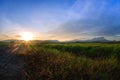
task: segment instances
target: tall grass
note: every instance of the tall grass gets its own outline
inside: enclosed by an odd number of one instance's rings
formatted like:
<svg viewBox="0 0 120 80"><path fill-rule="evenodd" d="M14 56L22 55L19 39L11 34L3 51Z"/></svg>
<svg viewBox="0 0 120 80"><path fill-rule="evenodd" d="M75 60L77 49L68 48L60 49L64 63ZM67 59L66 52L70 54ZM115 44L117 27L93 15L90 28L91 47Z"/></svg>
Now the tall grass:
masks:
<svg viewBox="0 0 120 80"><path fill-rule="evenodd" d="M28 80L119 80L120 78L120 62L119 64L120 45L118 44L78 44L39 44L35 45L31 45L29 48L25 48L27 49L27 55L25 55L25 73L26 71L25 78Z"/></svg>

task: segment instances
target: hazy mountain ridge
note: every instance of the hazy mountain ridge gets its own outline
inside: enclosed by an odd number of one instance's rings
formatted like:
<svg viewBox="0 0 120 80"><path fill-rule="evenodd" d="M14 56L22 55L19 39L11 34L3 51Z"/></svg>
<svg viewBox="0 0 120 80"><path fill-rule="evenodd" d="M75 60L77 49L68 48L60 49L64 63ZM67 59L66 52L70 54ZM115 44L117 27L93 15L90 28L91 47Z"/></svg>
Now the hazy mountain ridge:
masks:
<svg viewBox="0 0 120 80"><path fill-rule="evenodd" d="M120 42L120 41L110 40L108 40L104 37L97 37L90 39L86 40L82 40L76 39L75 40L63 41L64 42ZM53 43L60 43L62 41L56 40L30 40L31 42L44 43L50 43L48 42ZM14 42L23 41L25 40L20 40L10 39L8 40L3 40L0 42Z"/></svg>
<svg viewBox="0 0 120 80"><path fill-rule="evenodd" d="M32 42L50 42L57 43L61 41L56 40L29 40ZM7 39L9 40L1 40L0 42L14 42L25 41L23 40L11 39Z"/></svg>
<svg viewBox="0 0 120 80"><path fill-rule="evenodd" d="M103 37L96 37L91 39L85 40L77 40L65 41L68 42L113 42L110 40L108 40Z"/></svg>

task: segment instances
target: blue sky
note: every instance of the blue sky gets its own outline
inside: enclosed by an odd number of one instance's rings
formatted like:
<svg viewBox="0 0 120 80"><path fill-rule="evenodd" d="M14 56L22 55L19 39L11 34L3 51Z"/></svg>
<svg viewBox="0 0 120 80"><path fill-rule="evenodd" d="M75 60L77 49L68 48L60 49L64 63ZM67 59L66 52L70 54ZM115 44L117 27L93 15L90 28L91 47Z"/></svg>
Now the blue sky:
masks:
<svg viewBox="0 0 120 80"><path fill-rule="evenodd" d="M120 40L120 0L0 0L0 39L14 38L18 38L16 37L19 33L23 32L27 32L25 31L31 32L35 34L35 39L43 39L41 40L48 39L69 40L74 39L87 39L95 37L103 36L107 38L107 39L111 39Z"/></svg>

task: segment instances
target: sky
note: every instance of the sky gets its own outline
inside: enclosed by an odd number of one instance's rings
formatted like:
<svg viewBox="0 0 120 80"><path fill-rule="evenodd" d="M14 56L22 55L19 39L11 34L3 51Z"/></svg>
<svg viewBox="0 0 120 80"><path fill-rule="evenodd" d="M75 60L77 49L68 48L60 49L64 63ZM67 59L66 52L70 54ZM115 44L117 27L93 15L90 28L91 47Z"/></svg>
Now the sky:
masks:
<svg viewBox="0 0 120 80"><path fill-rule="evenodd" d="M43 40L58 40L62 41L78 39L81 40L88 39L96 37L104 37L111 40L120 40L120 0L0 0L0 40L9 39L18 39L19 34L23 32L32 32L34 35L34 39Z"/></svg>

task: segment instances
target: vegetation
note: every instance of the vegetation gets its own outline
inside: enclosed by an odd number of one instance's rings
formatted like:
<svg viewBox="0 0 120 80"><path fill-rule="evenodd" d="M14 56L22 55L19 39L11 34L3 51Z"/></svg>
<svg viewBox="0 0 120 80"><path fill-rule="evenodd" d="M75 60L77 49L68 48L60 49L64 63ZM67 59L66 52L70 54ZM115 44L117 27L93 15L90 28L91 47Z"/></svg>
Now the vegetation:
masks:
<svg viewBox="0 0 120 80"><path fill-rule="evenodd" d="M120 44L112 44L94 43L72 43L70 44L37 44L26 46L27 51L25 57L25 78L31 80L119 80L120 78L120 58L119 60L120 54Z"/></svg>
<svg viewBox="0 0 120 80"><path fill-rule="evenodd" d="M24 57L24 67L23 71L24 76L24 80L119 80L120 78L120 44L118 43L76 43L53 43L42 44L30 43L7 43L0 43L1 50L1 52L3 48L9 49L10 47L14 49L14 48L18 47L17 50L16 55Z"/></svg>

